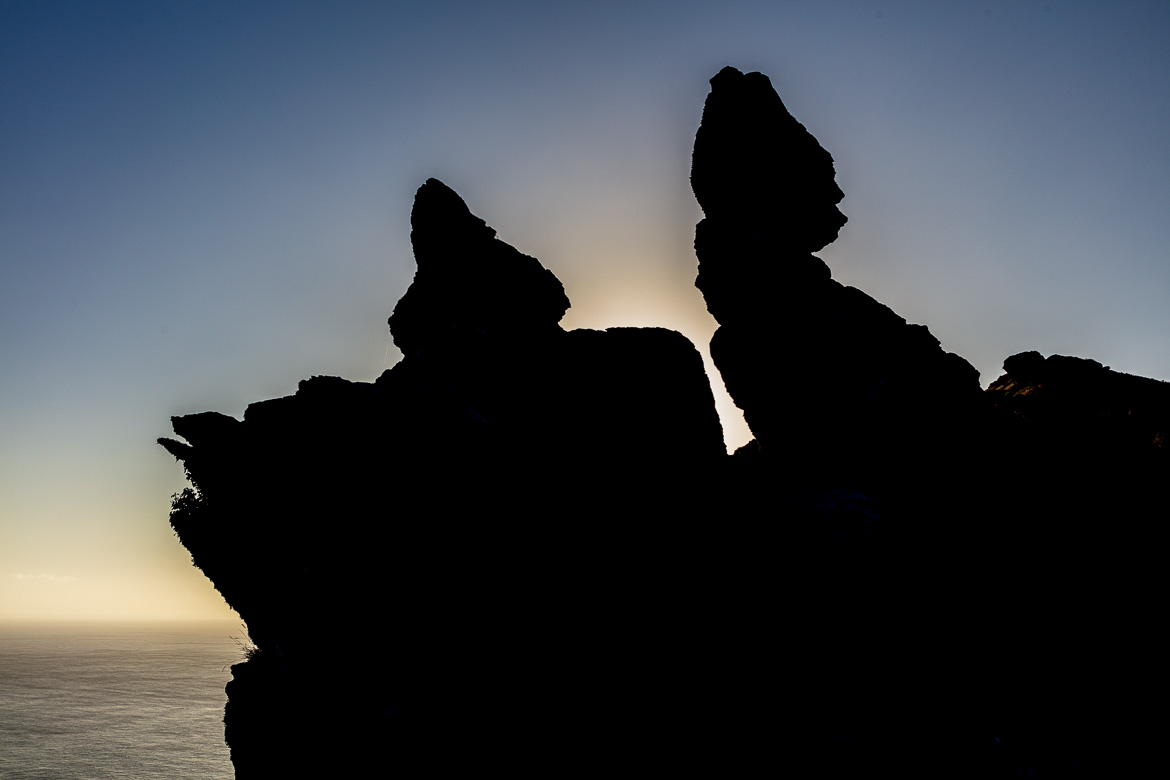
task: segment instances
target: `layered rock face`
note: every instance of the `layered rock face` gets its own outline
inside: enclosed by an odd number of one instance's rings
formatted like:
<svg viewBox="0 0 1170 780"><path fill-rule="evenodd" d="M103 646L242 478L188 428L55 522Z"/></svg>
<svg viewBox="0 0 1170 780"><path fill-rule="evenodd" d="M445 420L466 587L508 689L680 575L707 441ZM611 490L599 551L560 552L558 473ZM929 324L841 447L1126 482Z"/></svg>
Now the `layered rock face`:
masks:
<svg viewBox="0 0 1170 780"><path fill-rule="evenodd" d="M1152 629L1162 593L1152 527L1164 513L1159 490L1169 476L1170 385L1112 372L1091 360L1023 353L1005 361L1006 374L981 393L974 368L866 293L839 284L816 255L845 225L831 157L788 112L765 76L726 68L715 76L696 139L691 183L706 216L696 229L700 289L719 325L710 350L757 440L728 457L701 358L685 337L660 328L564 331L559 323L570 303L561 284L540 262L505 244L443 183L429 179L418 191L411 219L417 274L388 321L404 359L370 384L313 376L294 395L249 405L242 421L212 412L173 418L176 438L159 442L185 464L192 487L175 497L170 521L192 558L245 620L259 652L234 668L224 725L238 777L674 774L739 777L765 772L802 777L1124 777L1150 765L1156 732L1142 704L1159 664Z"/></svg>

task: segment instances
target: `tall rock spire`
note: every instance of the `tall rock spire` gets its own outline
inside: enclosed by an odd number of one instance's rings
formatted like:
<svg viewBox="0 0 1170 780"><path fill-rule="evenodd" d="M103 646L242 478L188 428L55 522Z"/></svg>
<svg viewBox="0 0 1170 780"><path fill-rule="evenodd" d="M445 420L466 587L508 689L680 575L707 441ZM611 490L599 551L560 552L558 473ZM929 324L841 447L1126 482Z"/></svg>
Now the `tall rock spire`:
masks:
<svg viewBox="0 0 1170 780"><path fill-rule="evenodd" d="M847 219L836 206L844 196L835 181L832 157L785 107L766 76L727 67L713 78L695 143L691 182L706 217L695 228L699 273L696 283L720 326L711 342L711 354L736 404L742 409L762 451L818 467L828 463L864 471L881 463L889 453L926 455L939 444L939 431L950 431L981 402L977 371L962 358L944 351L925 326L909 324L887 307L862 292L834 281L825 262L811 254L834 240Z"/></svg>

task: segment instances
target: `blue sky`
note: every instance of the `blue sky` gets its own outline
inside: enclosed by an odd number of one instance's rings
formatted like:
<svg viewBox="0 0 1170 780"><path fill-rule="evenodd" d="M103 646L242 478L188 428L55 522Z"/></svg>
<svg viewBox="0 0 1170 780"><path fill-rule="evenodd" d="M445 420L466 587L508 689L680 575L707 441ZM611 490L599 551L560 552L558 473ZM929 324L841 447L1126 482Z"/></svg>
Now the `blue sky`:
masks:
<svg viewBox="0 0 1170 780"><path fill-rule="evenodd" d="M181 469L153 440L169 433L168 416L213 409L238 416L250 401L292 393L298 380L319 373L369 381L398 359L384 322L413 275L408 215L414 191L430 175L446 181L507 241L556 272L573 302L565 326L658 325L679 329L704 349L714 325L694 287L693 226L701 216L688 187L690 149L710 77L724 65L768 73L789 108L835 157L849 223L823 255L837 279L861 288L934 334L993 380L1005 356L1027 349L1092 357L1118 370L1170 380L1170 146L1170 5L1163 2L592 2L117 3L0 3L0 617L221 616L227 611L166 527L169 495L184 486ZM724 399L728 444L741 444L748 436Z"/></svg>

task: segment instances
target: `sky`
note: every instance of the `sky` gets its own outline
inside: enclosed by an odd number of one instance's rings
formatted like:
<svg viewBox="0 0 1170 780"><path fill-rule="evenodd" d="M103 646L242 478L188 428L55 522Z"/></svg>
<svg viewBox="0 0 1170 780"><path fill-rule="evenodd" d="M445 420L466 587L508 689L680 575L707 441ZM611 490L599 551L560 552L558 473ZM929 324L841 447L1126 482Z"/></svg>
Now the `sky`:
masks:
<svg viewBox="0 0 1170 780"><path fill-rule="evenodd" d="M428 176L444 180L507 241L558 275L572 302L565 327L664 326L685 333L703 352L715 326L694 286L693 229L701 215L688 183L691 148L711 76L725 65L767 73L790 110L834 156L849 223L822 255L838 280L863 289L976 365L984 386L1000 374L1004 357L1026 350L1090 357L1121 371L1170 381L1170 3L1158 2L857 2L440 2L0 2L0 618L219 618L233 615L167 526L170 496L185 485L182 469L154 440L170 434L169 416L212 410L238 416L253 401L290 394L311 374L370 381L399 359L385 321L414 274L408 221L414 192ZM731 448L750 437L708 363Z"/></svg>

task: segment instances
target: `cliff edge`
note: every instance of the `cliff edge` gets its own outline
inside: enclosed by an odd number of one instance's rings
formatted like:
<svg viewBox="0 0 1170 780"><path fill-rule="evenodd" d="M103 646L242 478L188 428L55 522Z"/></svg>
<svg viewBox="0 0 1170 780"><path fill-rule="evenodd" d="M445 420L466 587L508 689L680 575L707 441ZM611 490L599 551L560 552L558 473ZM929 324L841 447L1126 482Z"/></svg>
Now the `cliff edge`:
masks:
<svg viewBox="0 0 1170 780"><path fill-rule="evenodd" d="M419 187L411 218L417 275L388 320L403 359L370 384L315 375L290 396L251 404L241 420L213 412L172 418L176 438L158 441L183 464L192 486L174 497L170 522L195 563L245 620L258 652L234 667L224 725L237 777L508 774L519 777L608 774L749 776L761 771L804 777L1124 777L1146 770L1158 741L1144 701L1157 689L1153 629L1161 592L1155 535L1167 475L1168 384L1112 372L1092 360L1024 353L1005 360L1005 374L982 392L973 366L866 293L839 283L817 253L846 225L832 157L787 110L766 76L726 68L714 77L695 142L691 182L705 218L696 226L697 284L718 324L711 355L756 440L729 457L700 355L681 334L659 328L564 331L559 322L571 304L560 281L537 260L506 244L447 186L432 178Z"/></svg>

